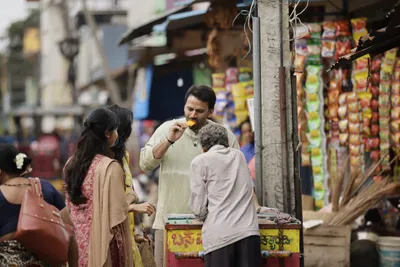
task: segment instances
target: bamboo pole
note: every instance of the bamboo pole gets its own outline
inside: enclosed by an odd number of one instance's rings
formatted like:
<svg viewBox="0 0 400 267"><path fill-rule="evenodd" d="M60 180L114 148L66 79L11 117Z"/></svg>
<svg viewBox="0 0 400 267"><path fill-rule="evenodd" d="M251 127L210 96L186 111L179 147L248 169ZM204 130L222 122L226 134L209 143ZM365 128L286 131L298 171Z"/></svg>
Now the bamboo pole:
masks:
<svg viewBox="0 0 400 267"><path fill-rule="evenodd" d="M87 6L86 0L82 0L83 10L86 21L92 33L95 43L95 45L101 58L101 62L103 67L104 73L104 78L106 85L108 92L109 90L111 101L115 104L121 104L122 102L120 94L118 87L116 83L113 79L111 75L107 59L105 55L104 48L99 39L97 34L98 32L98 28L94 18Z"/></svg>

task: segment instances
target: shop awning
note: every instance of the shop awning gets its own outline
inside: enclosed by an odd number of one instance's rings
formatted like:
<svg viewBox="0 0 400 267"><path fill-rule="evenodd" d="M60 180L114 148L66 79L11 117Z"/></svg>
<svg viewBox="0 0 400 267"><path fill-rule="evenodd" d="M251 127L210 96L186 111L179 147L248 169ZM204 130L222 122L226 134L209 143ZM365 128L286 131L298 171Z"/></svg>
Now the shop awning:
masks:
<svg viewBox="0 0 400 267"><path fill-rule="evenodd" d="M154 26L153 29L154 32L165 32L170 30L174 30L186 28L200 24L205 22L205 17L208 10L193 10L195 11L190 11L178 13L173 15L169 16L164 23ZM240 9L249 7L249 4L242 3L236 5Z"/></svg>
<svg viewBox="0 0 400 267"><path fill-rule="evenodd" d="M193 3L192 3L179 7L178 7L163 13L154 18L150 21L138 26L138 27L128 30L122 37L117 44L121 45L126 43L133 39L137 38L141 36L150 34L153 30L153 27L158 24L160 24L167 20L168 17L174 14L181 12L188 11Z"/></svg>
<svg viewBox="0 0 400 267"><path fill-rule="evenodd" d="M165 22L161 24L157 25L154 26L153 30L156 32L166 32L164 31L179 29L188 27L199 24L205 22L205 15L207 12L207 10L194 10L196 11L191 11L179 13L169 16Z"/></svg>
<svg viewBox="0 0 400 267"><path fill-rule="evenodd" d="M217 2L220 0L189 0L182 2L182 5L164 13L158 16L150 21L130 30L126 33L123 36L118 43L120 45L124 44L132 40L142 36L151 34L153 31L158 32L162 32L166 30L170 30L182 28L187 27L201 23L205 21L205 15L208 10L197 10L191 11L192 5L204 2ZM252 2L252 0L237 0L238 7L245 7L249 6Z"/></svg>

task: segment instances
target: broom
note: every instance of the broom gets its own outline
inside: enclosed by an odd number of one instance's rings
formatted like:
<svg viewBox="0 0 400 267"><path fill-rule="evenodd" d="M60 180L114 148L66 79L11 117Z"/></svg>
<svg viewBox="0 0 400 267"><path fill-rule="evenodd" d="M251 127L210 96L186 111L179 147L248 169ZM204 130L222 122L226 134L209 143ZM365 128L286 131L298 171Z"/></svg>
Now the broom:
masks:
<svg viewBox="0 0 400 267"><path fill-rule="evenodd" d="M358 186L352 193L350 197L351 198L356 194L367 181L369 177L368 175L366 178L365 176ZM386 167L390 167L399 157L399 154L397 154L389 163ZM377 176L381 176L386 170L386 168L383 168ZM380 159L383 160L383 158L387 156L387 153L385 156ZM371 174L372 176L372 173Z"/></svg>
<svg viewBox="0 0 400 267"><path fill-rule="evenodd" d="M339 208L339 201L343 185L345 177L347 167L349 166L349 156L347 156L346 159L346 168L341 168L341 170L339 173L339 178L332 193L332 210L333 212L337 212Z"/></svg>
<svg viewBox="0 0 400 267"><path fill-rule="evenodd" d="M356 177L357 176L352 175L347 185L343 194L342 203L341 201L340 207L342 207L348 203L354 194L352 194L352 189L356 180L361 178L361 181L357 188L354 192L357 192L361 187L368 179L374 172L376 168L380 166L384 159L388 154L386 154L382 157L381 157L379 161L369 167L366 172L361 173L360 175Z"/></svg>
<svg viewBox="0 0 400 267"><path fill-rule="evenodd" d="M361 192L357 196L352 199L351 203L348 203L344 208L340 209L336 216L332 218L332 220L327 224L334 226L346 225L354 222L357 218L363 214L368 210L374 207L377 203L383 199L389 194L393 193L396 189L398 185L391 182L389 178L386 178L380 182L375 182L371 185L361 190Z"/></svg>

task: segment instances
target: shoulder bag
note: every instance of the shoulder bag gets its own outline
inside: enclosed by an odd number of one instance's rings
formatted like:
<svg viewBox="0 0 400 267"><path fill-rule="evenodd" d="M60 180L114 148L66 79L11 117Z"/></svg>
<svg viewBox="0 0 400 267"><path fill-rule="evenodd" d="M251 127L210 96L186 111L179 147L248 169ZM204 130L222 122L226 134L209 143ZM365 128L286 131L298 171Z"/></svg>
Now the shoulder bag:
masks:
<svg viewBox="0 0 400 267"><path fill-rule="evenodd" d="M44 200L40 180L37 178L29 178L31 186L26 191L22 202L15 239L21 243L25 248L38 256L38 258L47 263L53 265L58 265L65 264L68 259L68 252L71 236L71 232L64 223L61 217L60 212L57 208L49 204Z"/></svg>

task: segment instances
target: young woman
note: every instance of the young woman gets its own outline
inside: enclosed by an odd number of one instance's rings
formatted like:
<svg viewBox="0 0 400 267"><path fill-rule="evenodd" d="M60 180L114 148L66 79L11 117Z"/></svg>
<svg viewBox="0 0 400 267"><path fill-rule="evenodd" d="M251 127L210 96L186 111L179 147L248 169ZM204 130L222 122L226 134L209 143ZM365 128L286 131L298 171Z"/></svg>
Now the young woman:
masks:
<svg viewBox="0 0 400 267"><path fill-rule="evenodd" d="M117 143L118 135L119 118L108 109L100 108L92 111L84 123L84 129L78 142L76 151L67 163L64 171L67 194L67 203L74 226L75 233L79 247L79 267L132 267L133 263L131 239L129 229L128 212L133 210L131 205L135 200L134 194L125 194L125 175L119 163L113 159L112 147Z"/></svg>
<svg viewBox="0 0 400 267"><path fill-rule="evenodd" d="M133 188L132 181L132 177L129 166L130 159L129 154L126 149L126 143L131 134L132 130L133 116L132 111L128 109L117 106L119 105L114 105L108 108L117 115L120 121L120 124L118 128L118 141L112 149L115 158L123 167L125 177L126 193L129 193ZM135 240L134 219L134 214L130 212L129 217L130 228L132 243L132 248L134 264L134 267L143 267L141 256ZM145 213L150 216L154 213L155 209L151 204L147 203L140 204L132 204L132 211L139 213ZM137 202L138 198L135 198L136 202ZM135 239L138 239L137 235Z"/></svg>
<svg viewBox="0 0 400 267"><path fill-rule="evenodd" d="M0 266L49 266L48 264L40 260L33 254L28 251L18 242L14 239L17 228L21 205L25 192L30 186L30 182L22 176L30 171L31 159L10 145L0 145L0 238ZM60 193L47 181L41 180L42 193L45 201L59 209L62 217L65 223L72 225L63 199ZM76 238L72 238L71 241L69 255L69 266L77 266L78 257L77 252Z"/></svg>

